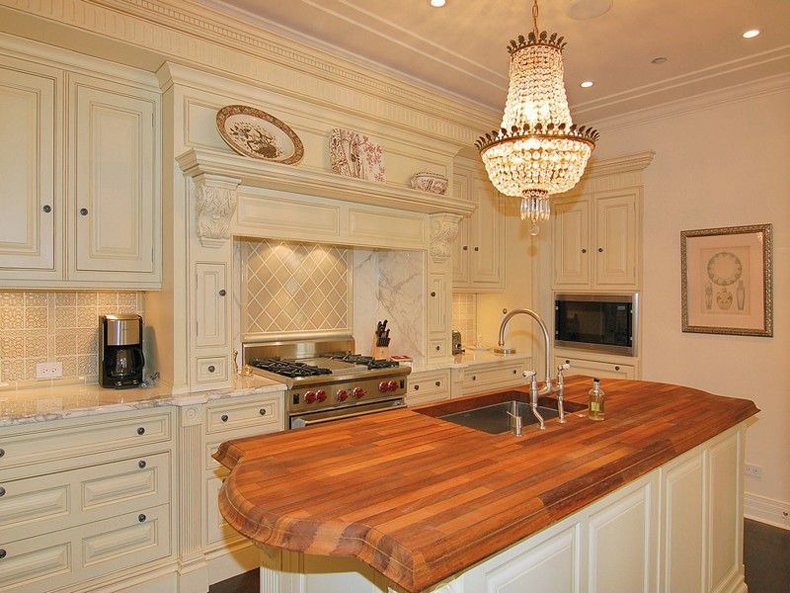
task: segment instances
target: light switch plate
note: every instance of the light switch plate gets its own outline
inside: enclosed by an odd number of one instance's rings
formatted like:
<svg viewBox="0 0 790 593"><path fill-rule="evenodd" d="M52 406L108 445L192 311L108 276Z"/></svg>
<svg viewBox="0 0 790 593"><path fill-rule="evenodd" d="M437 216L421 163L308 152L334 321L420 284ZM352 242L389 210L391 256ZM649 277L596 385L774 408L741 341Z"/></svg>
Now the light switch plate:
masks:
<svg viewBox="0 0 790 593"><path fill-rule="evenodd" d="M62 362L49 362L47 363L40 363L36 365L36 378L40 380L43 379L54 379L62 377Z"/></svg>
<svg viewBox="0 0 790 593"><path fill-rule="evenodd" d="M746 464L744 471L745 475L758 479L762 479L763 475L763 468L759 466L751 464Z"/></svg>

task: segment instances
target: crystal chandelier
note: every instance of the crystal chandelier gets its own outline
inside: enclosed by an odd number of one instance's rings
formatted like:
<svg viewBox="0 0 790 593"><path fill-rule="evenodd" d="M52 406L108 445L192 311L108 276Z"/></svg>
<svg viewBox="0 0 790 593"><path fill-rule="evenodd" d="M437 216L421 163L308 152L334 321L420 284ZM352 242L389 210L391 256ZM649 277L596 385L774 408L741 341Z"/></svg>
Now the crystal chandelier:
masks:
<svg viewBox="0 0 790 593"><path fill-rule="evenodd" d="M597 131L589 127L577 127L571 120L563 78L562 51L565 47L564 38L538 31L538 3L534 0L532 11L534 29L526 38L522 35L509 43L508 50L511 57L509 72L509 87L501 128L480 137L476 144L492 183L502 194L521 198L521 218L531 222L530 233L536 235L539 229L538 224L549 219L551 211L550 196L568 191L578 183L599 135Z"/></svg>

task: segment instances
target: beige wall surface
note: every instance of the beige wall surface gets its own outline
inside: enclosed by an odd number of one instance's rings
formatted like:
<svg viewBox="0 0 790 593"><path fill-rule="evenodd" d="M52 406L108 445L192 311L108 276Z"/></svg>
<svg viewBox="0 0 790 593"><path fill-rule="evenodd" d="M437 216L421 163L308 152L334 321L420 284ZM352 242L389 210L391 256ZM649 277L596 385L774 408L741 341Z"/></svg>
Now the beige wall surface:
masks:
<svg viewBox="0 0 790 593"><path fill-rule="evenodd" d="M752 399L762 411L747 435L746 461L764 468L763 479L746 478L746 492L771 499L787 509L790 504L790 341L790 175L790 89L662 118L603 131L595 157L607 158L649 149L657 154L645 173L644 216L644 275L642 355L643 379L688 385L719 394ZM772 222L774 226L774 338L767 338L683 333L681 329L680 230Z"/></svg>

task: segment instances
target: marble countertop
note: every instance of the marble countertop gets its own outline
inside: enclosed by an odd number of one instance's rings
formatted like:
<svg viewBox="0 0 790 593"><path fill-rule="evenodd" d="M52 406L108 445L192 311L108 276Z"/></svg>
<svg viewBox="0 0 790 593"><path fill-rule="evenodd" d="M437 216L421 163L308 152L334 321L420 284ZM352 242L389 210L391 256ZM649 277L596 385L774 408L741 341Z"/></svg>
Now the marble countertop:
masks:
<svg viewBox="0 0 790 593"><path fill-rule="evenodd" d="M0 427L68 418L163 406L187 406L227 398L262 393L282 391L286 387L281 383L257 376L247 377L237 376L233 387L182 394L173 394L168 386L160 385L150 387L118 390L104 388L97 384L66 380L10 384L0 385Z"/></svg>
<svg viewBox="0 0 790 593"><path fill-rule="evenodd" d="M412 373L419 373L452 368L465 368L478 365L506 362L513 360L523 360L529 357L527 354L517 353L504 355L495 353L491 350L468 350L461 354L453 356L453 362L431 363L412 364Z"/></svg>

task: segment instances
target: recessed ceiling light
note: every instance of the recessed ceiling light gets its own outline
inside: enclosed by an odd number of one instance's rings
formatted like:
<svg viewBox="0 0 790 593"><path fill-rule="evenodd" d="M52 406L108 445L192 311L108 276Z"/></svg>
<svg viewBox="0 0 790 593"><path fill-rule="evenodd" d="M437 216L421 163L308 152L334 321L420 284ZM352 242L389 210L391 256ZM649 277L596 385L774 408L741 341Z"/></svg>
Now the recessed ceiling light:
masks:
<svg viewBox="0 0 790 593"><path fill-rule="evenodd" d="M430 0L430 5L433 7L441 7L445 6L446 2L446 0Z"/></svg>
<svg viewBox="0 0 790 593"><path fill-rule="evenodd" d="M659 65L667 62L669 60L665 57L657 57L651 60L651 64Z"/></svg>
<svg viewBox="0 0 790 593"><path fill-rule="evenodd" d="M760 34L760 30L758 29L752 29L745 31L742 35L742 37L746 39L750 39L756 37Z"/></svg>
<svg viewBox="0 0 790 593"><path fill-rule="evenodd" d="M595 82L591 81L585 81L580 84L580 86L583 88L589 88L593 86Z"/></svg>

